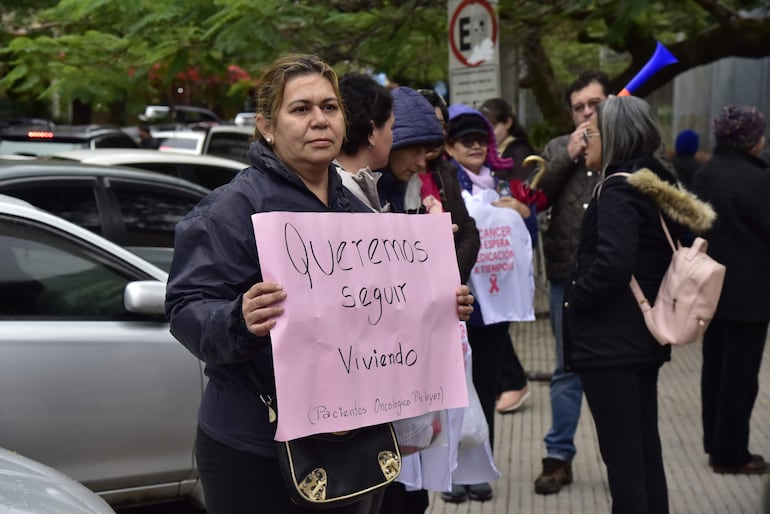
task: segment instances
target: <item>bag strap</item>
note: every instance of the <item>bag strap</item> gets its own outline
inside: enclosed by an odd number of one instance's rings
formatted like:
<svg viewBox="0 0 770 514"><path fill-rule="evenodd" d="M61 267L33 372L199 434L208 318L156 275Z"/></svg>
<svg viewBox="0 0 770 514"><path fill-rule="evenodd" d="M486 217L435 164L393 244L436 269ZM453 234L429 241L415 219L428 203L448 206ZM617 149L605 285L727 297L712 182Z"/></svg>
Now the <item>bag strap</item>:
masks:
<svg viewBox="0 0 770 514"><path fill-rule="evenodd" d="M253 367L246 363L241 366L252 381L256 386L258 393L259 400L268 408L268 419L269 423L274 423L277 419L276 411L273 407L273 399L270 395L263 392L265 388L262 387L262 384L257 375Z"/></svg>

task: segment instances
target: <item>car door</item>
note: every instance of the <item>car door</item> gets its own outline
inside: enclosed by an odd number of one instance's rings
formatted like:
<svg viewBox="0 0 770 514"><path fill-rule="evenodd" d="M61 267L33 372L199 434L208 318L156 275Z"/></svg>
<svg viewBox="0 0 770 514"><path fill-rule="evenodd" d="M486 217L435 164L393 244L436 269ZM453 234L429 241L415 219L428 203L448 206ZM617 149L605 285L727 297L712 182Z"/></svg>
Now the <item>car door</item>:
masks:
<svg viewBox="0 0 770 514"><path fill-rule="evenodd" d="M56 468L99 493L130 489L135 501L176 497L181 481L195 477L193 453L197 411L202 392L201 363L171 336L165 318L131 314L123 307L123 291L128 282L153 278L149 275L97 246L49 225L0 213L0 414L0 445Z"/></svg>

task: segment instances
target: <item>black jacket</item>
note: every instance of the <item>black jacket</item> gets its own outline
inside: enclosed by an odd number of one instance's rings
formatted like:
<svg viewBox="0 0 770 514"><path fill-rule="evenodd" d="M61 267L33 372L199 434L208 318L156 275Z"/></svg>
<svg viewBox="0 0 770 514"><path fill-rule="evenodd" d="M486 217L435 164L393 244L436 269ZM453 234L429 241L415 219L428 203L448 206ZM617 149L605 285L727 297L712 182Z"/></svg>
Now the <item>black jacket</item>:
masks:
<svg viewBox="0 0 770 514"><path fill-rule="evenodd" d="M456 253L462 284L467 284L471 273L476 261L480 245L480 236L474 220L469 214L462 196L456 169L450 162L443 159L436 160L436 166L430 171L440 191L442 204L445 211L451 213L452 223L458 225L459 229L454 235Z"/></svg>
<svg viewBox="0 0 770 514"><path fill-rule="evenodd" d="M257 389L246 372L245 366L254 366L265 387L274 391L274 378L270 337L256 337L246 330L241 310L242 294L262 278L251 220L253 213L276 211L307 212L372 212L344 188L334 166L329 167L329 207L323 204L305 185L298 176L277 159L270 148L259 141L252 144L249 151L251 166L238 174L232 181L209 194L176 226L174 255L167 288L166 310L170 320L172 334L206 365L205 372L209 379L199 413L199 426L211 437L232 448L267 456L274 456L274 427L268 423L266 407L257 399Z"/></svg>
<svg viewBox="0 0 770 514"><path fill-rule="evenodd" d="M717 149L713 157L697 171L693 180L692 189L700 198L711 203L718 215L714 226L705 234L709 244L709 254L716 260L726 266L725 280L715 318L734 321L767 322L770 318L770 171L762 160L742 152Z"/></svg>
<svg viewBox="0 0 770 514"><path fill-rule="evenodd" d="M700 233L708 228L714 217L713 210L688 192L677 188L675 177L656 161L651 159L641 162L609 167L598 200L595 194L586 211L580 231L580 240L571 280L566 289L564 311L564 339L565 363L573 370L595 367L649 365L670 360L670 347L659 345L646 328L642 314L629 286L632 273L636 277L646 297L654 301L662 278L671 260L672 250L662 230L659 215L662 211L673 238L683 238L689 231ZM618 171L633 172L631 177L611 177Z"/></svg>

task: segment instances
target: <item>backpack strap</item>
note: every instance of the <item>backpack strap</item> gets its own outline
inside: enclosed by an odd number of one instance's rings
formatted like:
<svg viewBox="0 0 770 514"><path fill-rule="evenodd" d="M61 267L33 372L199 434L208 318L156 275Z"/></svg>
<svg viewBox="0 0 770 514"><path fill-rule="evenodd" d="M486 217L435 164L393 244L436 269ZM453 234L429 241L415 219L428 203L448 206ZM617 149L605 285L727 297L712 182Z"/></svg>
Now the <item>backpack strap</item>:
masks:
<svg viewBox="0 0 770 514"><path fill-rule="evenodd" d="M662 215L662 211L661 213L659 209L659 215L663 231L672 249L672 251L676 251L678 245L675 245L666 223ZM681 247L681 244L678 240L677 242Z"/></svg>

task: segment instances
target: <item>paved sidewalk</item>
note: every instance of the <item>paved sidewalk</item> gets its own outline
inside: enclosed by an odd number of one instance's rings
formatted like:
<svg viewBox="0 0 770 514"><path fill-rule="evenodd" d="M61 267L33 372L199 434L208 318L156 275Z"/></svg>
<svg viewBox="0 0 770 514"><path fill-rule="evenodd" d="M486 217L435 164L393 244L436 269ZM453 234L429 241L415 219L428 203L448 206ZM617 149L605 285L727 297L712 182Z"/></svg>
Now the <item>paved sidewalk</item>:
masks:
<svg viewBox="0 0 770 514"><path fill-rule="evenodd" d="M495 461L503 476L492 485L496 496L489 502L446 503L435 492L431 497L430 514L479 513L533 514L537 513L606 514L610 512L610 500L605 470L599 454L594 425L585 400L576 437L578 452L573 462L574 482L555 495L543 496L534 493L533 483L540 470L545 451L542 439L550 425L550 406L548 382L534 380L529 384L532 394L524 409L516 413L496 416ZM761 513L763 492L770 475L758 476L717 475L708 468L701 444L700 399L700 343L673 349L672 361L662 368L659 384L660 428L668 483L670 511L677 514ZM549 320L547 314L534 322L513 324L512 333L517 352L527 372L550 373L555 359ZM760 377L760 389L751 424L751 451L770 458L770 341L766 347ZM537 304L542 311L543 293L538 292Z"/></svg>

